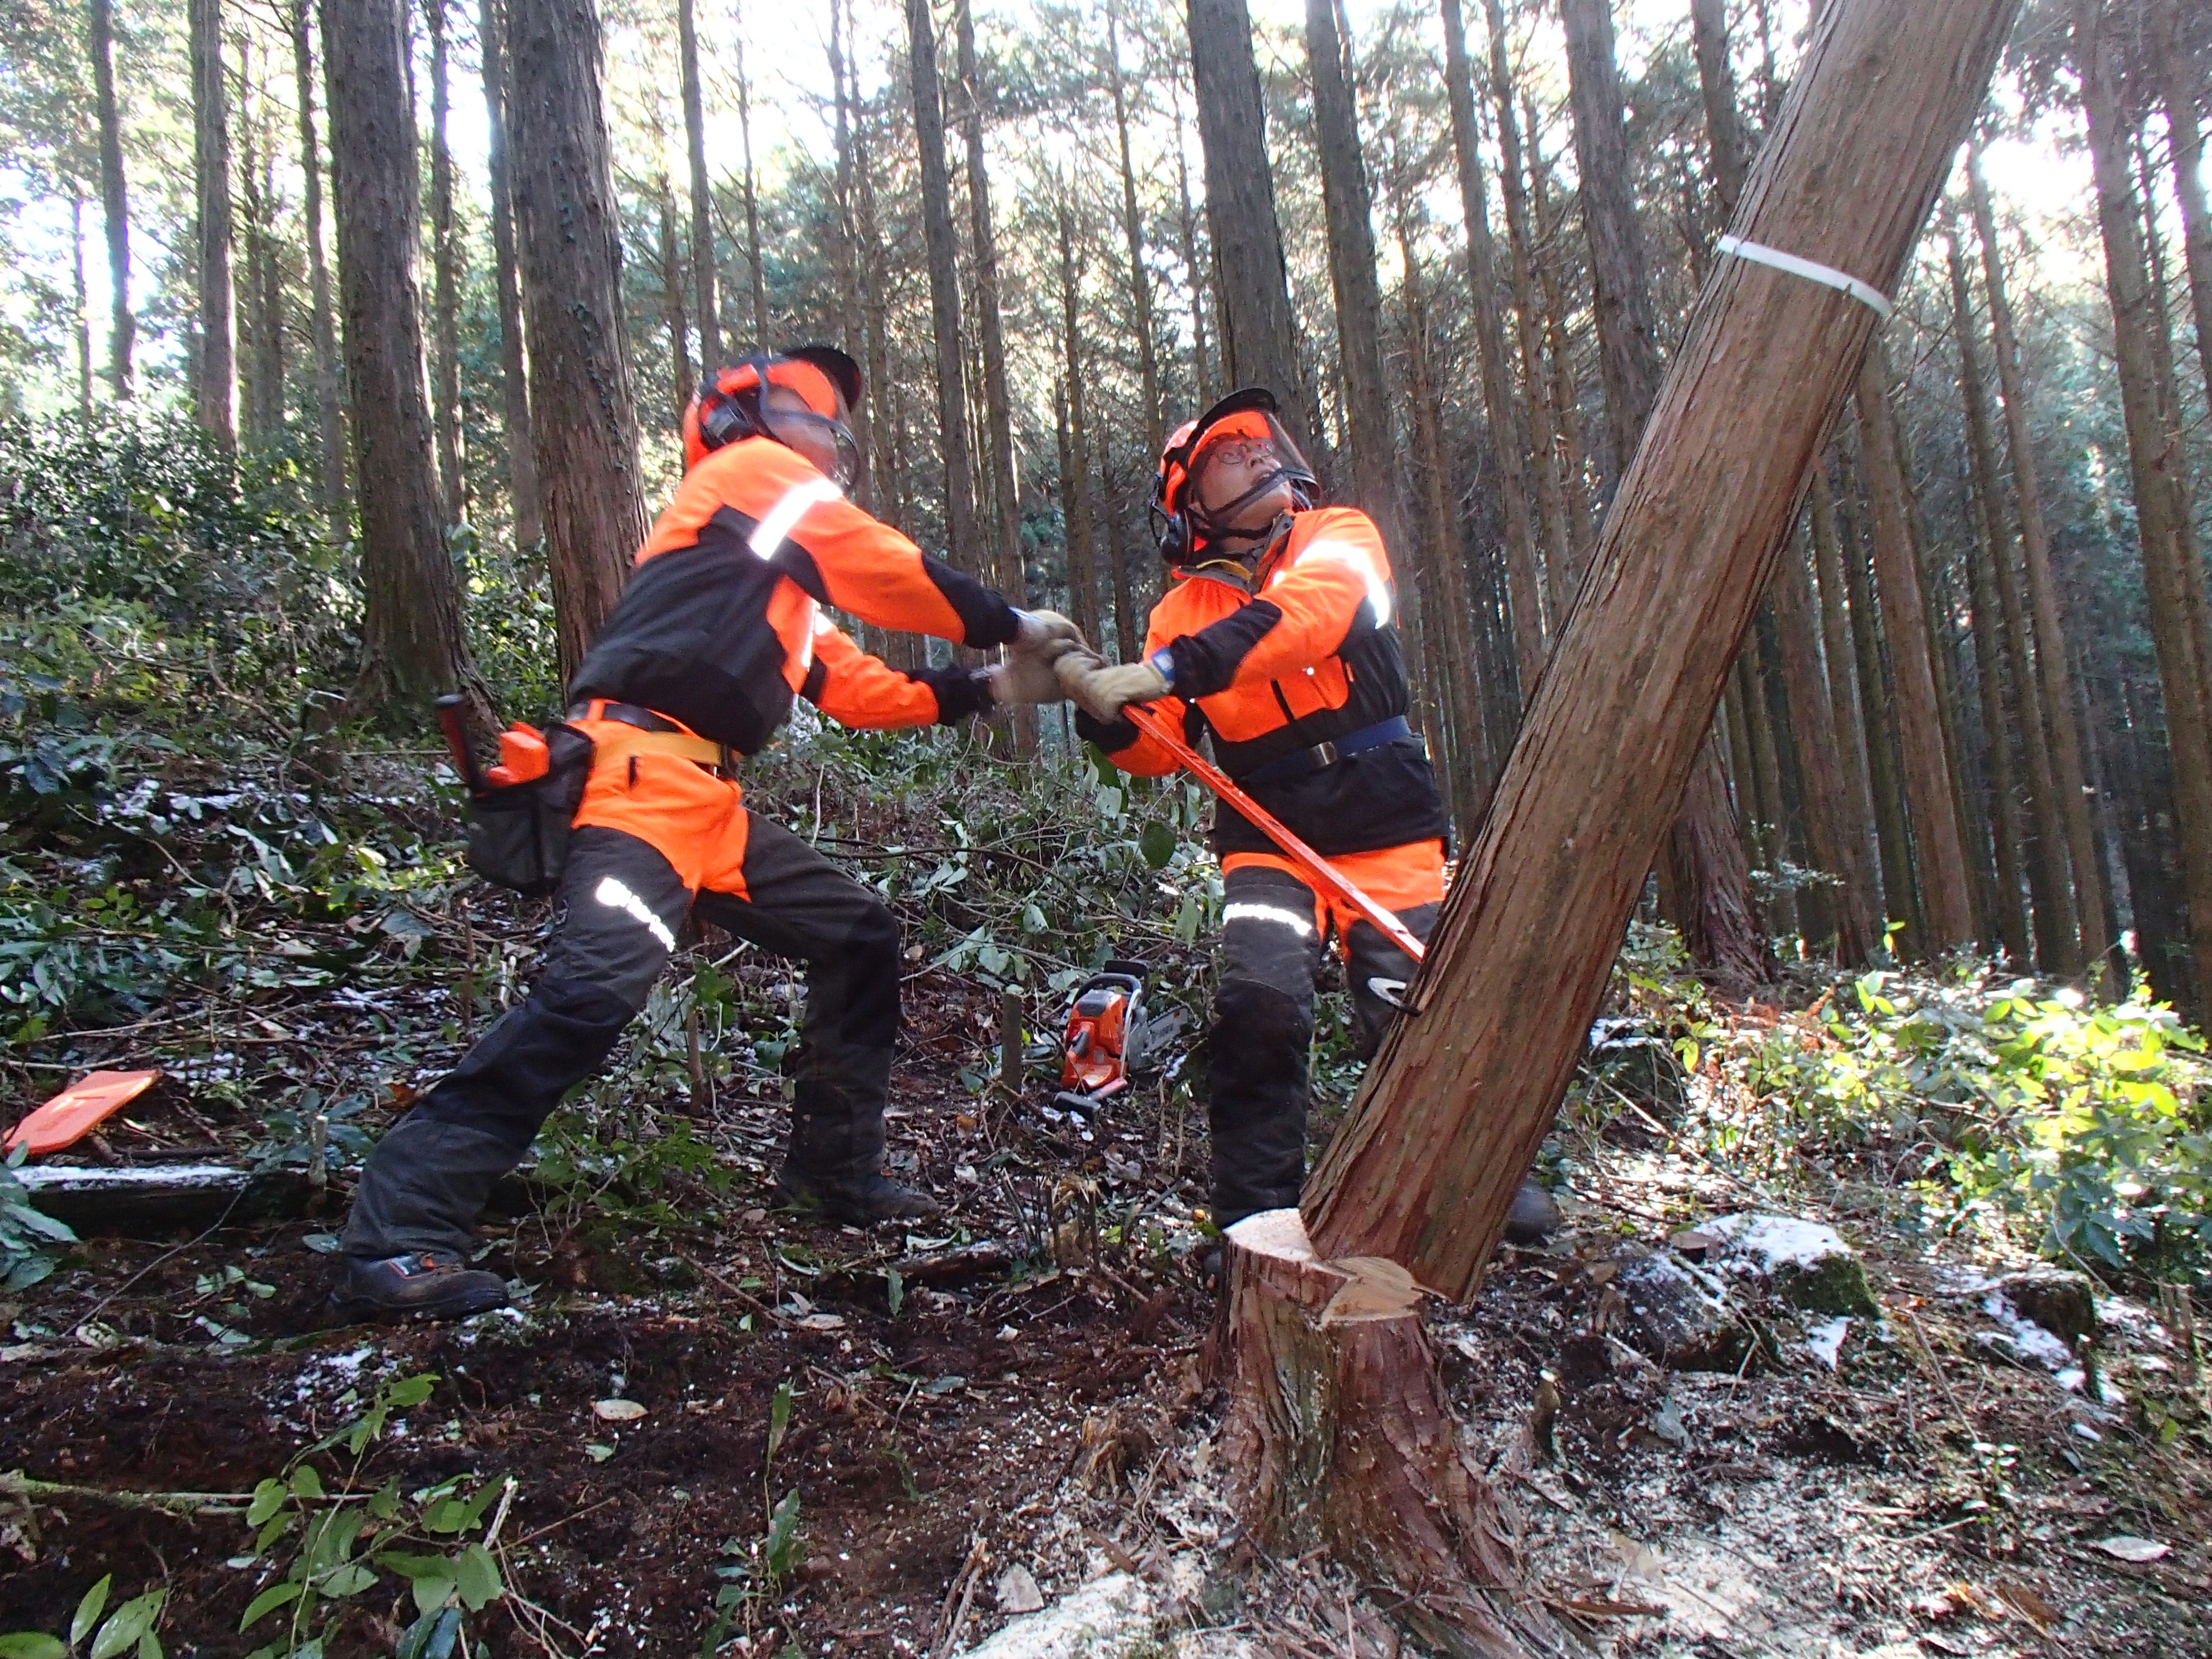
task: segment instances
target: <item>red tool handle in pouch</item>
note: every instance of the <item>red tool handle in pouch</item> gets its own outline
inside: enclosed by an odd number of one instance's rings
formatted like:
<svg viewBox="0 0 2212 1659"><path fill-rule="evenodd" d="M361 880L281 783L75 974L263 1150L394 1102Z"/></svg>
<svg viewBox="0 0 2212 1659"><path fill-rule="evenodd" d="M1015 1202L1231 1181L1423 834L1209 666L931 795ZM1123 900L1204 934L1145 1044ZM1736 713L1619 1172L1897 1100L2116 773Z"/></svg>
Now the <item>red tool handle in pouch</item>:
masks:
<svg viewBox="0 0 2212 1659"><path fill-rule="evenodd" d="M447 694L436 698L434 708L459 777L471 794L483 794L485 786L471 750L464 723L465 697L459 694Z"/></svg>
<svg viewBox="0 0 2212 1659"><path fill-rule="evenodd" d="M1376 903L1254 800L1231 779L1175 736L1164 720L1145 706L1130 704L1120 712L1142 732L1167 750L1182 764L1272 839L1318 885L1357 910L1418 963L1425 958L1425 946L1389 910Z"/></svg>

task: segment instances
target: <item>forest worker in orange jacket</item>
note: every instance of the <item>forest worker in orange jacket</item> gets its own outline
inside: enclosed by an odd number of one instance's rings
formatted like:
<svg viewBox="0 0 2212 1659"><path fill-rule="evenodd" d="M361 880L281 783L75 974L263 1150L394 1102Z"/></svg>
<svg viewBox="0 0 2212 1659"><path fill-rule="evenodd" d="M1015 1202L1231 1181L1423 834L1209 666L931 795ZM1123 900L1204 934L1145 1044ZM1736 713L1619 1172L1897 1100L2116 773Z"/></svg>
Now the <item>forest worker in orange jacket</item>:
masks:
<svg viewBox="0 0 2212 1659"><path fill-rule="evenodd" d="M1448 816L1421 737L1412 731L1389 557L1376 524L1358 508L1321 506L1316 480L1264 388L1235 392L1175 432L1159 460L1152 508L1155 533L1175 580L1152 613L1139 660L1110 667L1086 653L1064 658L1060 675L1081 709L1077 728L1123 769L1143 776L1169 774L1177 762L1121 714L1127 704L1145 703L1193 744L1210 734L1217 763L1261 805L1425 941L1443 901ZM1218 810L1212 838L1224 872L1224 923L1208 1053L1213 1218L1224 1228L1257 1211L1296 1206L1303 1182L1316 974L1331 936L1346 958L1359 1054L1371 1058L1415 964L1375 927L1313 886L1261 830L1224 801ZM1519 1236L1540 1235L1551 1201L1529 1186L1514 1206Z"/></svg>
<svg viewBox="0 0 2212 1659"><path fill-rule="evenodd" d="M494 1182L514 1166L562 1095L599 1068L666 964L689 913L809 968L789 1144L775 1184L793 1206L860 1225L934 1213L934 1202L882 1174L886 1097L900 1011L901 941L896 921L878 897L790 832L746 807L732 767L639 746L646 733L689 733L738 758L765 748L799 696L849 726L896 727L958 720L1001 703L1058 700L1050 659L1080 637L1062 617L1028 612L935 560L846 499L859 461L847 422L863 390L859 368L842 351L813 346L722 369L685 411L685 477L638 554L624 594L574 676L568 720L593 739L594 757L573 832L555 927L534 987L382 1139L364 1171L345 1230L340 1307L356 1315L477 1312L507 1299L500 1277L465 1267L471 1224ZM864 653L827 617L830 605L878 624L1008 653L990 665L902 672Z"/></svg>

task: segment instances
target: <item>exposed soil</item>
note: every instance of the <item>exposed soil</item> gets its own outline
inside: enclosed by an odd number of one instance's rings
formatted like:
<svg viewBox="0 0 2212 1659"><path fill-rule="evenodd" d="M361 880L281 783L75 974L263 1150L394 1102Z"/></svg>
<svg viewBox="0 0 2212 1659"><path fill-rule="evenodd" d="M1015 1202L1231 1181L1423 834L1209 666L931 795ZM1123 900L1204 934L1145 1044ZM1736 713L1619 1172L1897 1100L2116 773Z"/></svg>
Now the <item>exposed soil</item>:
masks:
<svg viewBox="0 0 2212 1659"><path fill-rule="evenodd" d="M519 1482L497 1539L512 1596L468 1625L492 1654L696 1653L724 1586L747 1583L771 1501L798 1490L799 1548L783 1581L727 1613L737 1652L944 1653L1002 1622L999 1575L1023 1565L1048 1597L1116 1567L1161 1580L1187 1625L1242 1631L1259 1652L1375 1656L1401 1650L1388 1610L1322 1562L1272 1563L1237 1538L1214 1456L1202 1351L1212 1304L1195 1266L1202 1143L1179 1091L1146 1086L1092 1131L1005 1098L971 1092L998 1012L983 988L926 973L914 981L894 1152L955 1208L925 1236L880 1237L795 1222L763 1207L781 1110L774 1082L724 1085L712 1115L686 1121L717 1153L713 1171L670 1172L653 1192L555 1193L547 1206L487 1229L490 1263L538 1287L523 1308L456 1326L317 1329L337 1192L319 1217L159 1241L90 1240L56 1279L15 1299L0 1362L0 1469L107 1492L243 1494L358 1412L380 1380L430 1373L438 1387L366 1453L358 1485ZM2006 1345L1950 1247L1903 1233L1885 1192L1848 1170L1808 1172L1823 1212L1860 1246L1885 1317L1854 1319L1832 1368L1804 1346L1811 1321L1747 1286L1738 1310L1756 1340L1740 1371L1672 1371L1637 1352L1632 1317L1606 1269L1624 1246L1768 1198L1671 1142L1655 1118L1626 1118L1577 1147L1568 1231L1544 1251L1507 1252L1470 1309L1439 1310L1434 1327L1470 1437L1523 1516L1530 1585L1607 1652L1702 1656L2212 1653L2212 1485L2181 1349L2140 1302L2106 1297L2100 1375L2065 1384ZM243 1607L275 1574L234 1506L173 1516L64 1493L0 1510L0 1629L58 1628L88 1583L112 1571L118 1595L166 1583L169 1651L244 1654L268 1633L238 1634ZM116 1157L249 1139L239 1108L177 1088L106 1136ZM414 1607L390 1577L354 1598L328 1651L387 1654ZM764 1472L773 1392L793 1385L789 1434ZM2096 1547L2121 1535L2165 1544L2159 1559L2130 1565ZM632 1126L646 1139L690 1111L678 1090ZM354 1468L340 1449L313 1458L333 1492ZM594 1403L619 1399L644 1414L607 1421ZM954 1254L979 1241L1005 1245L1000 1261Z"/></svg>

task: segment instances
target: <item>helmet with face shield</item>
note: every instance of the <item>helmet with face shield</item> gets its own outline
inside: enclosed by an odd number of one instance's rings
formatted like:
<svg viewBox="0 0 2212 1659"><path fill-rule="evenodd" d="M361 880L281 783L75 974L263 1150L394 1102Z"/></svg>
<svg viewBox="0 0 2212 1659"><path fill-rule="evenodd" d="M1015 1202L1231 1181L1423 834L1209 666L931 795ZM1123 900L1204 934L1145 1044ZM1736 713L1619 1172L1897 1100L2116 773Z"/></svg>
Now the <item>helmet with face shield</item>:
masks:
<svg viewBox="0 0 2212 1659"><path fill-rule="evenodd" d="M778 355L760 354L720 369L702 386L684 411L683 425L686 471L715 450L746 437L766 436L809 459L842 488L849 489L859 477L860 455L849 426L850 413L863 398L863 379L857 365L846 353L827 345L805 345Z"/></svg>
<svg viewBox="0 0 2212 1659"><path fill-rule="evenodd" d="M1281 512L1311 508L1320 499L1315 476L1279 417L1279 400L1265 388L1251 387L1235 392L1175 432L1162 453L1150 515L1162 556L1170 564L1185 564L1211 543L1227 537L1261 537Z"/></svg>

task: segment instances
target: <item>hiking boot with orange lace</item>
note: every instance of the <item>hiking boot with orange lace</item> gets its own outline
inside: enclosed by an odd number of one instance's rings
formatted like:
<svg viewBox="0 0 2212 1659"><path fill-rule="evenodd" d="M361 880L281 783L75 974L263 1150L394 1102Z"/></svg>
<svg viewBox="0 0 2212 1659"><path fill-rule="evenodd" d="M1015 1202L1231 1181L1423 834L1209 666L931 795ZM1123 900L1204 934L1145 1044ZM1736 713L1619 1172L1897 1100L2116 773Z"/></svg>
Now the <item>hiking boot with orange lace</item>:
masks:
<svg viewBox="0 0 2212 1659"><path fill-rule="evenodd" d="M506 1282L496 1273L465 1267L457 1257L441 1252L420 1251L384 1258L347 1257L331 1300L334 1311L351 1323L416 1316L435 1320L459 1319L508 1305L510 1299Z"/></svg>

